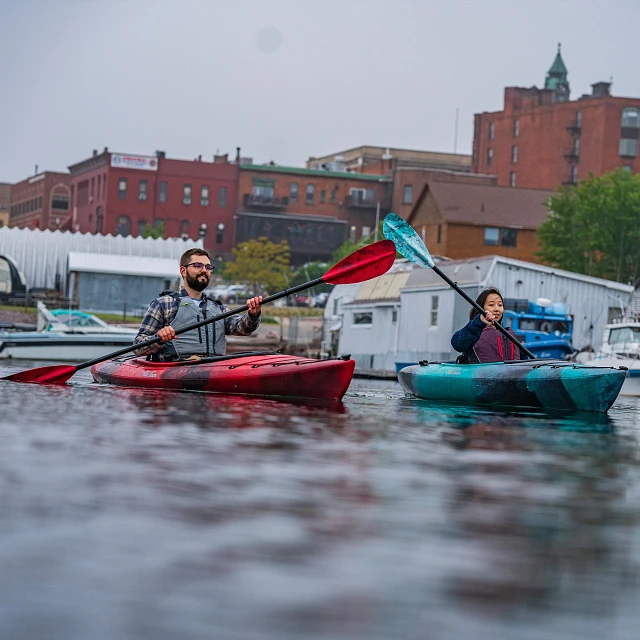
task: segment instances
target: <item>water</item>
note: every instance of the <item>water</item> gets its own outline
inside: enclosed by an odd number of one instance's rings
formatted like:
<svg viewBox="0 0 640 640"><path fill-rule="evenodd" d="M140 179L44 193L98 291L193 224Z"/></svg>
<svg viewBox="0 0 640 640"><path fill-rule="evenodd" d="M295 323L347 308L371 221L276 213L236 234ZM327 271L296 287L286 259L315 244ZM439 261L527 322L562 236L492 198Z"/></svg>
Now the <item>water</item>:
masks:
<svg viewBox="0 0 640 640"><path fill-rule="evenodd" d="M636 639L639 618L640 482L638 459L638 407L634 399L621 399L605 417L476 410L405 399L396 382L355 381L341 405L322 407L192 393L146 392L95 385L84 371L63 388L0 382L0 636L3 640L170 639L435 639ZM0 376L17 370L0 364Z"/></svg>

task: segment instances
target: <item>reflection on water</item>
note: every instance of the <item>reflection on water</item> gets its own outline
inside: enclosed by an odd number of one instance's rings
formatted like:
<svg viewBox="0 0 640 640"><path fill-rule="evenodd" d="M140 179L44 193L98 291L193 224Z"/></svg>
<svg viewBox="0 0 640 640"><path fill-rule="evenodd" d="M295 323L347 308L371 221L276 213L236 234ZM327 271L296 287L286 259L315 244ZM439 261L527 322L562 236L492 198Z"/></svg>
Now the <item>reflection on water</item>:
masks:
<svg viewBox="0 0 640 640"><path fill-rule="evenodd" d="M624 399L605 416L468 409L405 399L395 382L356 381L342 403L312 405L193 393L145 391L94 385L85 371L64 388L1 383L0 444L0 624L3 638L187 638L326 638L409 639L490 638L637 638L639 499L637 409L634 399Z"/></svg>

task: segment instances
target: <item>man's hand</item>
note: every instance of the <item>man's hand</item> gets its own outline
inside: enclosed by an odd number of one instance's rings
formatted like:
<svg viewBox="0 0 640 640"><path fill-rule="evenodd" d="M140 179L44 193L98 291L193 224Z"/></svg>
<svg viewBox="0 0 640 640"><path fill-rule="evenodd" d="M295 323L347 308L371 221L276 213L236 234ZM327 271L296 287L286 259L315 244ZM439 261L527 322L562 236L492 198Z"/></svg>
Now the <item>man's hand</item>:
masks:
<svg viewBox="0 0 640 640"><path fill-rule="evenodd" d="M166 326L158 331L157 335L160 339L161 343L163 343L175 339L176 335L174 328L171 326Z"/></svg>
<svg viewBox="0 0 640 640"><path fill-rule="evenodd" d="M247 300L246 303L248 307L248 313L253 317L258 317L261 312L261 305L263 297L262 296L258 296Z"/></svg>

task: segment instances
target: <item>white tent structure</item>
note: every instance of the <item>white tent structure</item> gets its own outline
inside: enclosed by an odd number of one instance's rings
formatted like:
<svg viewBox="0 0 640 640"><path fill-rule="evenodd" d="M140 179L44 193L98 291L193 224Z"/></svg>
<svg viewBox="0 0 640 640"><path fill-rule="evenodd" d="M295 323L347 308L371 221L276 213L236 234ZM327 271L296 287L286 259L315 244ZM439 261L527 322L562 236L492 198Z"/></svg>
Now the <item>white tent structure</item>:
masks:
<svg viewBox="0 0 640 640"><path fill-rule="evenodd" d="M202 240L164 239L156 239L126 236L100 235L34 229L25 229L2 227L0 231L0 255L7 255L11 257L25 276L28 288L43 288L52 289L66 286L68 262L70 252L125 256L169 259L174 261L176 275L178 271L178 260L184 251L193 247L203 247Z"/></svg>

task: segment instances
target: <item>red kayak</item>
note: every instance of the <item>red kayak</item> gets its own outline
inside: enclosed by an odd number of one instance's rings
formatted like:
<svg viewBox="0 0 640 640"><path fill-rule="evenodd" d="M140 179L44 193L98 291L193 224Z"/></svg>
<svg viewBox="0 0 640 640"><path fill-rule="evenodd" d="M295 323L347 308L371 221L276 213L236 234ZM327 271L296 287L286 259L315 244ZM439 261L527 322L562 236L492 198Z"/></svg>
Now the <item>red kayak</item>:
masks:
<svg viewBox="0 0 640 640"><path fill-rule="evenodd" d="M147 361L144 357L119 360L111 360L94 365L90 370L95 381L122 386L155 389L190 390L235 394L323 399L342 399L353 377L355 361L350 359L317 360L273 353L220 356L193 361L161 363Z"/></svg>

